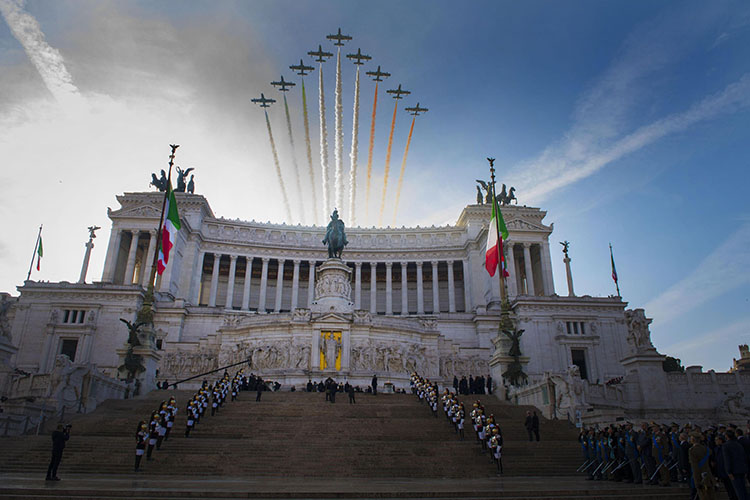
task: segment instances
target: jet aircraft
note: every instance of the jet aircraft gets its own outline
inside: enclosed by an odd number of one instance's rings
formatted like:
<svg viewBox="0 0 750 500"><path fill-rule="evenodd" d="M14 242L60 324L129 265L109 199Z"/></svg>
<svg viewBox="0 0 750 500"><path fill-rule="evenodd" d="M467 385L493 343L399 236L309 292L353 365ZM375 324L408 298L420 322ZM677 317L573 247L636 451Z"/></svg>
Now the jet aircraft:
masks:
<svg viewBox="0 0 750 500"><path fill-rule="evenodd" d="M318 51L311 51L307 54L315 58L316 58L315 61L321 63L325 62L327 57L332 57L333 55L332 53L323 51L322 49L322 45L319 45L319 47Z"/></svg>
<svg viewBox="0 0 750 500"><path fill-rule="evenodd" d="M271 82L271 84L275 87L279 87L280 92L286 92L290 90L291 89L286 87L292 87L296 85L295 83L291 82L285 81L283 75L281 75L280 80L281 81Z"/></svg>
<svg viewBox="0 0 750 500"><path fill-rule="evenodd" d="M410 107L404 108L405 110L406 111L415 116L419 116L420 113L423 113L429 111L427 110L429 109L420 107L419 103L419 101L415 107Z"/></svg>
<svg viewBox="0 0 750 500"><path fill-rule="evenodd" d="M314 70L315 68L311 66L308 66L304 65L302 58L299 65L292 65L288 67L297 73L296 74L300 75L301 76L305 76Z"/></svg>
<svg viewBox="0 0 750 500"><path fill-rule="evenodd" d="M379 65L376 71L369 71L365 73L369 76L370 76L374 77L372 81L383 81L383 77L387 78L387 77L391 76L391 74L386 72L382 72L380 67Z"/></svg>
<svg viewBox="0 0 750 500"><path fill-rule="evenodd" d="M401 85L402 84L399 84L397 89L386 90L387 93L392 94L394 99L403 99L402 95L407 95L411 93L411 92L406 90L402 90Z"/></svg>
<svg viewBox="0 0 750 500"><path fill-rule="evenodd" d="M267 98L266 99L263 93L261 93L261 97L259 98L255 98L251 99L251 102L259 104L261 108L269 108L271 103L275 103L276 101L275 99Z"/></svg>
<svg viewBox="0 0 750 500"><path fill-rule="evenodd" d="M338 30L337 34L331 35L327 35L327 39L331 40L335 40L337 41L333 44L337 46L342 46L344 45L343 41L346 40L352 40L352 37L347 35L343 35L341 32L341 28L338 28Z"/></svg>
<svg viewBox="0 0 750 500"><path fill-rule="evenodd" d="M365 55L361 53L361 49L358 48L358 50L356 54L347 54L346 57L352 60L355 65L364 65L363 60L367 61L371 59L371 56Z"/></svg>

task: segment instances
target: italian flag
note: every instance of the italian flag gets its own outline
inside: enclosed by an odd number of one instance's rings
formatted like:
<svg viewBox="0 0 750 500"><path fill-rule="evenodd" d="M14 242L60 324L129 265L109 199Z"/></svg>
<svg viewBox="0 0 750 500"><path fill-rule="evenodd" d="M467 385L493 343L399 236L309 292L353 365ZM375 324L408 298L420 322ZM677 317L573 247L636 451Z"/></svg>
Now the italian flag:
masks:
<svg viewBox="0 0 750 500"><path fill-rule="evenodd" d="M509 234L493 193L492 216L489 226L485 257L485 265L490 276L494 276L499 262L502 261L503 277L509 276L503 250L503 239L507 239ZM501 239L498 234L498 226L499 227Z"/></svg>
<svg viewBox="0 0 750 500"><path fill-rule="evenodd" d="M176 235L181 227L176 200L171 184L169 182L167 191L168 191L166 206L164 211L166 215L161 232L161 242L157 264L157 271L160 276L167 267L170 252L176 241Z"/></svg>
<svg viewBox="0 0 750 500"><path fill-rule="evenodd" d="M42 239L40 235L37 250L37 264L36 268L38 272L40 269L40 262L43 255L43 252Z"/></svg>

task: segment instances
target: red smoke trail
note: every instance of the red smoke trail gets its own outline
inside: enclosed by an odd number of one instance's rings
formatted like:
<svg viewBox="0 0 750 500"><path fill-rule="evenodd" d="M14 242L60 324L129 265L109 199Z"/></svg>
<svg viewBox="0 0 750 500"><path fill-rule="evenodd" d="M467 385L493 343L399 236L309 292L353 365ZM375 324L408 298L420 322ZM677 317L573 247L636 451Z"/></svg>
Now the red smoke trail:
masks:
<svg viewBox="0 0 750 500"><path fill-rule="evenodd" d="M282 196L287 217L287 222L292 223L291 211L287 194L281 171L277 152L267 111L266 110L265 115L269 137L271 147L276 171L282 193Z"/></svg>
<svg viewBox="0 0 750 500"><path fill-rule="evenodd" d="M400 174L398 182L397 193L395 202L394 206L393 223L393 227L395 227L396 221L396 217L398 209L402 187L406 164L411 140L412 138L413 131L416 118L416 114L413 118L408 137L401 166Z"/></svg>
<svg viewBox="0 0 750 500"><path fill-rule="evenodd" d="M304 77L302 80L302 96L304 124L306 148L307 157L309 170L310 186L312 197L313 211L312 224L320 220L319 216L321 212L317 199L317 194L315 184L314 170L311 153L311 148L309 124L308 112L305 88Z"/></svg>
<svg viewBox="0 0 750 500"><path fill-rule="evenodd" d="M390 165L390 161L392 149L393 137L395 126L398 104L398 100L395 100L394 109L388 144L384 173L383 189L379 214L378 225L382 227L382 223L387 187Z"/></svg>

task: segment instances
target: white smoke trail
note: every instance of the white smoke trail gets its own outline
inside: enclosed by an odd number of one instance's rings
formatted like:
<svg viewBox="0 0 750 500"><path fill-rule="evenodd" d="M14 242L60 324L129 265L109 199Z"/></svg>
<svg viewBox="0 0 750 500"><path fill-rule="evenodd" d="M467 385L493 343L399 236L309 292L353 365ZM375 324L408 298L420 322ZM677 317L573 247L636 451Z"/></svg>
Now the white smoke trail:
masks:
<svg viewBox="0 0 750 500"><path fill-rule="evenodd" d="M305 87L304 78L302 78L302 90L303 112L305 136L306 150L308 165L308 172L310 180L310 186L312 197L312 208L313 212L312 219L313 224L320 221L320 217L321 211L317 199L317 192L315 184L315 179L313 163L312 164L311 147L308 112Z"/></svg>
<svg viewBox="0 0 750 500"><path fill-rule="evenodd" d="M365 209L365 223L370 223L369 213L371 180L372 174L372 166L374 143L375 126L378 95L378 86L379 82L376 81L371 122L367 169L367 173Z"/></svg>
<svg viewBox="0 0 750 500"><path fill-rule="evenodd" d="M288 223L292 223L291 211L286 189L283 179L281 171L276 147L272 132L270 121L267 111L265 111L265 115L269 137L274 163L280 186Z"/></svg>
<svg viewBox="0 0 750 500"><path fill-rule="evenodd" d="M323 209L327 215L331 210L329 203L330 196L329 187L328 156L328 150L326 122L326 114L324 94L323 77L323 66L321 62L319 74L319 103L320 125L320 154L322 182L323 200Z"/></svg>
<svg viewBox="0 0 750 500"><path fill-rule="evenodd" d="M402 162L398 182L397 188L397 192L394 205L393 221L392 223L393 227L396 227L396 221L402 188L405 171L409 150L414 128L416 118L416 114L412 121L406 144Z"/></svg>
<svg viewBox="0 0 750 500"><path fill-rule="evenodd" d="M21 0L0 0L0 10L15 38L20 42L32 63L42 78L46 86L58 102L64 105L72 105L82 103L80 94L65 66L64 59L58 50L48 44L37 20L31 15L23 10L25 2Z"/></svg>
<svg viewBox="0 0 750 500"><path fill-rule="evenodd" d="M352 143L350 155L351 164L350 173L349 220L349 224L353 226L356 222L355 202L358 161L358 133L359 111L359 96L360 74L360 67L358 64L356 73L353 118Z"/></svg>
<svg viewBox="0 0 750 500"><path fill-rule="evenodd" d="M343 185L343 117L342 94L341 71L341 51L339 47L337 54L336 82L335 91L335 190L336 204L337 208L343 212L344 208Z"/></svg>
<svg viewBox="0 0 750 500"><path fill-rule="evenodd" d="M287 127L291 149L291 153L297 192L297 203L300 216L300 221L304 222L306 218L306 214L303 207L302 196L302 190L300 182L299 168L297 163L290 114L286 97L286 93L283 94Z"/></svg>

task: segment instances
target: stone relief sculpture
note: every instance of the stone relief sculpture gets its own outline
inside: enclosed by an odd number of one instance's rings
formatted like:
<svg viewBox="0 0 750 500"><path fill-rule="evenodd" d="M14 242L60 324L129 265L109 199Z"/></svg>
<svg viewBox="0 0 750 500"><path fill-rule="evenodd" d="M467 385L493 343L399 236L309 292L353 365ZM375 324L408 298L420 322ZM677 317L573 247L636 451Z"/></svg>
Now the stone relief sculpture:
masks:
<svg viewBox="0 0 750 500"><path fill-rule="evenodd" d="M70 407L76 404L81 396L80 389L85 375L90 372L90 368L85 366L73 364L67 355L59 354L55 359L55 363L49 377L48 397L57 401L57 409L60 410L63 406Z"/></svg>
<svg viewBox="0 0 750 500"><path fill-rule="evenodd" d="M644 309L639 308L632 310L625 310L625 317L628 330L628 335L627 340L635 352L642 352L654 348L650 338L649 324L652 322L652 319L646 318Z"/></svg>
<svg viewBox="0 0 750 500"><path fill-rule="evenodd" d="M570 410L568 414L572 413L573 410L581 406L585 406L585 398L583 381L580 377L580 371L577 365L571 365L563 375L557 374L549 376L555 385L556 402L556 408L561 411Z"/></svg>
<svg viewBox="0 0 750 500"><path fill-rule="evenodd" d="M721 413L722 412L745 417L750 416L750 413L743 403L744 393L745 392L739 391L732 395L728 396L722 403L717 410Z"/></svg>

